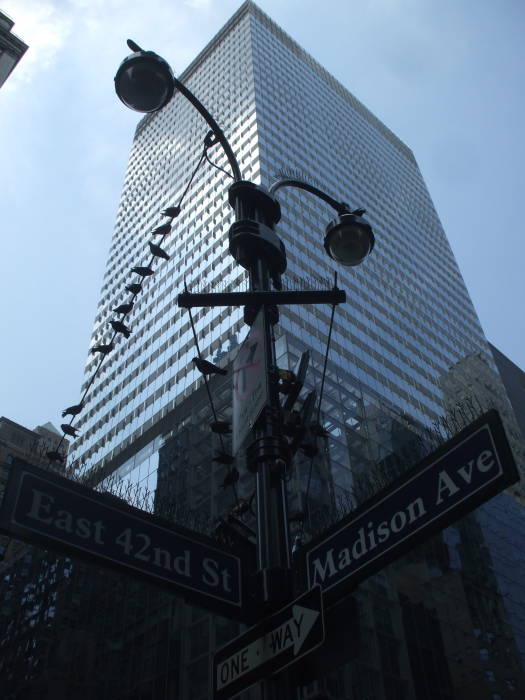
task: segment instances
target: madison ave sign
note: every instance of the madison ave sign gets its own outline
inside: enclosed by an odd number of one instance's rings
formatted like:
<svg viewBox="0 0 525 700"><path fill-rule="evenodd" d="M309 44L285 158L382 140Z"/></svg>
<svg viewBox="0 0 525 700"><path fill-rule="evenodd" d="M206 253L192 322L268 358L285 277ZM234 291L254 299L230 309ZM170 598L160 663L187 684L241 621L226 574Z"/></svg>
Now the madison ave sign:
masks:
<svg viewBox="0 0 525 700"><path fill-rule="evenodd" d="M519 477L499 416L495 410L491 410L460 433L396 481L305 547L300 555L304 558L308 588L318 584L322 587L324 600L332 603L352 589L360 581L381 569L388 563L516 481Z"/></svg>
<svg viewBox="0 0 525 700"><path fill-rule="evenodd" d="M166 585L171 590L186 597L188 601L229 617L246 621L246 616L243 583L247 578L243 570L247 557L244 551L242 557L220 546L212 539L162 520L130 506L114 497L99 493L57 475L35 467L18 466L10 468L10 474L0 513L0 532L21 540L91 560L101 565L110 565L137 576Z"/></svg>
<svg viewBox="0 0 525 700"><path fill-rule="evenodd" d="M212 679L214 700L227 700L261 679L281 671L321 645L324 640L324 622L321 590L319 586L315 586L278 612L251 628L215 653L213 661Z"/></svg>

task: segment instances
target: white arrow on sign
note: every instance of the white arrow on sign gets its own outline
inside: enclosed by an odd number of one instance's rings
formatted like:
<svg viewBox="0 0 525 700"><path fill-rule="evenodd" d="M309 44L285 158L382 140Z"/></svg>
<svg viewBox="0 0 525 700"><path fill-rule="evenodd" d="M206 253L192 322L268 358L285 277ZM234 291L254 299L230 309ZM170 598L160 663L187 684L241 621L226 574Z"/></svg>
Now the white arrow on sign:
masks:
<svg viewBox="0 0 525 700"><path fill-rule="evenodd" d="M291 618L278 627L255 640L222 662L217 667L217 689L221 690L239 678L282 653L293 646L293 655L297 655L320 614L319 611L297 605L293 605Z"/></svg>

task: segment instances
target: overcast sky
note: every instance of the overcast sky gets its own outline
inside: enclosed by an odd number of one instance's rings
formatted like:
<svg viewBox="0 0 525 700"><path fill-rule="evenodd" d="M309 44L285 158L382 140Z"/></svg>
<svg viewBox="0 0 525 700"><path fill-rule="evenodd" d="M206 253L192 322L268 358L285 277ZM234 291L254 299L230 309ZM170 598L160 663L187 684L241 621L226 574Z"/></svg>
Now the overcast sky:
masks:
<svg viewBox="0 0 525 700"><path fill-rule="evenodd" d="M239 7L240 0L0 0L0 8L15 21L14 31L31 47L0 92L0 225L2 233L0 414L31 428L50 420L59 426L61 409L78 401L85 359L129 150L138 116L125 109L114 94L113 77L120 61L128 52L124 41L129 37L164 56L179 74ZM525 192L524 104L525 0L260 0L259 6L366 105L413 150L450 241L488 339L524 369L525 234L522 209Z"/></svg>

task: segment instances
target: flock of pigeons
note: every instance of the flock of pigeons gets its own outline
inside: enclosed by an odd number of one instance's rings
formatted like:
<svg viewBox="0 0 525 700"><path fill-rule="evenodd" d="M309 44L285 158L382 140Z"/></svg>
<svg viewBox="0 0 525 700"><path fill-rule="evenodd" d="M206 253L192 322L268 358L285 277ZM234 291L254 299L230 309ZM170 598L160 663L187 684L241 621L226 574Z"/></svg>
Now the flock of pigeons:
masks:
<svg viewBox="0 0 525 700"><path fill-rule="evenodd" d="M159 245L150 240L148 245L151 253L151 259L148 265L132 267L130 271L138 275L138 280L125 286L126 290L130 292L131 296L129 300L113 309L114 314L118 314L120 318L110 320L109 323L113 330L113 335L108 343L101 343L93 346L89 352L100 356L100 360L89 382L79 403L68 407L62 411L62 417L71 416L69 423L62 423L60 427L64 435L56 449L45 454L52 461L64 462L65 456L60 450L61 445L66 435L74 438L78 437L78 429L72 424L83 409L85 404L85 398L105 358L114 350L116 337L120 334L127 338L131 335L132 330L125 322L127 316L132 312L136 297L142 292L144 280L154 274L152 264L156 257L166 261L170 259L169 254ZM160 237L161 242L171 231L173 221L180 213L180 205L166 208L162 213L163 216L168 217L169 221L160 225L152 231L152 235ZM197 369L205 376L213 374L227 374L225 370L199 357L194 357L193 361Z"/></svg>

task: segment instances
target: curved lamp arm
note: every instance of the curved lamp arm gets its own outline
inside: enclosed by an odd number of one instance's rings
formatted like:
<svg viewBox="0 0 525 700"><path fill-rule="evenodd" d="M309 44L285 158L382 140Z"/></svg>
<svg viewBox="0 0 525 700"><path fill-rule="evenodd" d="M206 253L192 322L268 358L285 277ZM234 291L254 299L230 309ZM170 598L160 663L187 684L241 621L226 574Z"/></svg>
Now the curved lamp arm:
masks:
<svg viewBox="0 0 525 700"><path fill-rule="evenodd" d="M276 182L271 186L269 191L271 195L274 195L277 190L285 186L293 187L304 190L316 196L328 204L339 214L350 213L350 208L345 202L339 202L320 189L308 183L296 179L286 178Z"/></svg>
<svg viewBox="0 0 525 700"><path fill-rule="evenodd" d="M210 146L217 142L220 143L231 167L234 181L242 180L240 169L237 160L227 139L219 125L200 101L188 88L175 77L168 63L156 53L149 51L145 51L132 40L128 39L126 44L134 52L122 62L115 77L115 87L118 97L129 107L137 111L151 113L161 109L170 101L175 89L182 94L202 116L210 128L215 140L207 138L206 145ZM133 67L138 67L137 71L141 74L142 84L139 84L139 92L147 88L148 83L160 92L158 101L153 101L151 106L145 107L134 100L127 99L122 93L122 78L132 75Z"/></svg>
<svg viewBox="0 0 525 700"><path fill-rule="evenodd" d="M221 145L231 167L234 181L239 181L242 179L240 169L237 160L227 139L223 132L215 120L197 97L176 78L174 76L173 80L175 89L183 95L196 109L206 121L216 139Z"/></svg>
<svg viewBox="0 0 525 700"><path fill-rule="evenodd" d="M337 212L338 217L327 225L324 243L324 247L330 258L346 266L355 266L360 264L373 249L375 240L371 225L362 216L365 212L364 208L351 211L349 205L344 202L339 202L317 187L301 180L290 178L284 178L274 183L268 191L272 197L278 189L287 186L295 187L311 193L332 207Z"/></svg>

